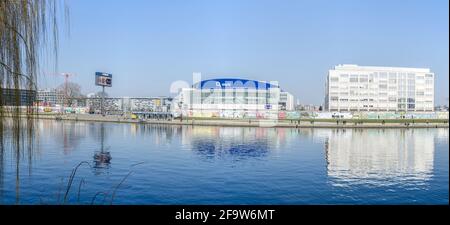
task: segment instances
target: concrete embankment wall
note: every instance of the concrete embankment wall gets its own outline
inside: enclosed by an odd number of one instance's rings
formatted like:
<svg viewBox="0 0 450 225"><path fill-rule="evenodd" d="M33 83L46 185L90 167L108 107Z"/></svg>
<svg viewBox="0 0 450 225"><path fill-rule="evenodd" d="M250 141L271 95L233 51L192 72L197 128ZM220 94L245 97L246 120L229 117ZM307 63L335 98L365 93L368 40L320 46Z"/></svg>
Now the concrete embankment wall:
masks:
<svg viewBox="0 0 450 225"><path fill-rule="evenodd" d="M183 121L177 120L137 120L128 118L123 116L107 115L106 116L86 114L68 114L60 116L52 115L39 115L38 118L43 119L79 121L106 122L132 123L155 124L180 125L209 126L219 126L242 127L275 127L298 128L449 128L448 120L446 123L384 123L386 124L378 123L364 123L360 124L350 123L345 124L333 122L320 122L300 121L300 124L296 121L282 120L278 121L262 120L218 120L184 119Z"/></svg>

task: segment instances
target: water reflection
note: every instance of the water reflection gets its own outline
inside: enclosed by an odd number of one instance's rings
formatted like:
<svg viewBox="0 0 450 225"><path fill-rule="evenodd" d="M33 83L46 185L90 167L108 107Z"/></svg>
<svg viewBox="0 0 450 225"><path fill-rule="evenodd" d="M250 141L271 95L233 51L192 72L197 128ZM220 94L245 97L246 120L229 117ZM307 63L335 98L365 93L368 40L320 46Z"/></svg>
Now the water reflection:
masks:
<svg viewBox="0 0 450 225"><path fill-rule="evenodd" d="M140 137L148 137L146 138L153 137L152 142L157 145L171 145L174 138L179 138L181 134L183 129L188 126L175 125L153 124L130 124L129 133L134 137L140 135ZM127 136L129 131L124 131L127 132Z"/></svg>
<svg viewBox="0 0 450 225"><path fill-rule="evenodd" d="M223 158L230 158L234 160L253 159L263 158L269 155L271 152L276 151L283 147L286 143L288 137L293 137L296 133L296 129L262 128L221 127L214 127L199 126L195 127L185 127L182 140L184 145L188 145L194 153L206 159Z"/></svg>
<svg viewBox="0 0 450 225"><path fill-rule="evenodd" d="M190 186L191 194L206 191L216 194L219 201L234 193L240 196L230 200L233 203L249 202L249 195L258 197L269 191L281 202L302 203L307 200L313 203L329 203L329 196L341 196L342 202L349 202L369 193L388 198L385 190L391 190L391 202L399 202L394 196L400 196L403 192L407 193L405 199L413 201L418 199L413 195L427 196L431 193L440 193L430 199L448 196L448 188L435 182L448 181L448 160L448 152L448 129L310 129L180 126L137 124L96 123L40 120L36 123L38 128L34 138L26 139L20 151L14 147L10 129L5 129L5 142L0 150L0 203L37 203L36 196L43 196L50 201L54 198L48 192L57 192L64 184L73 167L82 161L88 161L95 169L81 167L74 181L76 185L71 193L76 193L84 178L87 185L82 185L86 202L90 202L92 195L120 182L131 167L137 172L126 181L134 188L123 187L120 191L128 197L121 199L125 203L135 203L127 200L136 196L135 202L143 202L147 199L154 200L156 196L169 196L155 201L164 202L168 199L181 199L186 195L185 180L197 180L200 172L203 177L197 181L203 184ZM228 193L218 191L224 181L217 179L219 173L232 175L226 184ZM406 192L414 188L423 192ZM265 203L266 199L259 199L258 203ZM368 192L359 191L359 186ZM426 203L429 199L421 199ZM240 195L241 191L247 194Z"/></svg>
<svg viewBox="0 0 450 225"><path fill-rule="evenodd" d="M21 196L21 175L23 174L22 169L24 165L28 168L28 176L32 175L33 158L36 152L40 152L38 148L36 148L38 136L34 129L36 125L34 120L17 119L5 119L3 118L1 122L0 147L0 202L2 202L5 189L5 169L14 168L14 184L15 204L19 204ZM7 164L11 162L9 168L5 168L5 163ZM21 165L24 160L28 164ZM8 158L11 160L6 160Z"/></svg>
<svg viewBox="0 0 450 225"><path fill-rule="evenodd" d="M81 123L70 121L62 121L44 120L40 120L38 123L38 128L40 132L44 132L50 135L61 144L61 148L64 154L69 155L72 151L76 150L82 140L90 134L86 132L86 123Z"/></svg>
<svg viewBox="0 0 450 225"><path fill-rule="evenodd" d="M435 134L426 129L348 129L344 130L329 130L324 143L325 147L327 166L327 174L331 178L332 184L337 186L364 183L375 185L391 185L400 184L405 181L422 182L429 180L432 176L434 159L434 150L435 146L434 139Z"/></svg>
<svg viewBox="0 0 450 225"><path fill-rule="evenodd" d="M100 125L100 150L95 152L94 155L94 168L97 169L108 169L110 165L110 162L112 158L110 152L107 150L111 147L109 146L105 149L104 143L105 141L105 130L104 125L102 122Z"/></svg>
<svg viewBox="0 0 450 225"><path fill-rule="evenodd" d="M275 152L283 148L290 139L294 139L298 134L298 130L294 129L272 128L256 128L234 127L195 126L187 126L175 125L171 126L154 124L153 125L135 124L131 124L129 133L134 137L138 136L147 138L156 145L172 145L174 140L181 142L181 145L190 149L198 155L206 159L232 157L238 160L248 158L258 158L267 156L271 151Z"/></svg>

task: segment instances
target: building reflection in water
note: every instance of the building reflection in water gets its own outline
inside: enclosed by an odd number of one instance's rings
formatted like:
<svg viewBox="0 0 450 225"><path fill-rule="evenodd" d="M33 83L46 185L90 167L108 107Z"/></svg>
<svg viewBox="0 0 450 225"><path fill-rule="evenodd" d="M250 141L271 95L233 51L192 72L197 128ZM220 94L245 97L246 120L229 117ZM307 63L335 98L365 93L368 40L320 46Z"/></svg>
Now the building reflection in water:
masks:
<svg viewBox="0 0 450 225"><path fill-rule="evenodd" d="M271 152L278 152L286 143L288 138L294 138L298 135L298 131L294 129L274 128L256 128L234 127L200 126L192 126L172 125L172 126L153 124L131 124L129 133L133 136L141 135L152 141L156 145L173 145L175 140L181 144L181 147L185 147L192 150L199 155L207 159L227 157L231 157L237 160L247 158L258 158L266 156Z"/></svg>
<svg viewBox="0 0 450 225"><path fill-rule="evenodd" d="M89 136L89 130L86 129L87 125L86 123L81 123L73 121L63 121L43 120L39 120L38 123L39 132L47 134L62 145L61 148L66 156L69 154L79 146L83 139Z"/></svg>
<svg viewBox="0 0 450 225"><path fill-rule="evenodd" d="M140 135L146 138L151 138L152 142L156 145L170 145L174 139L179 138L182 130L184 126L178 125L174 125L154 124L130 124L129 134L130 134L134 137Z"/></svg>
<svg viewBox="0 0 450 225"><path fill-rule="evenodd" d="M293 129L273 128L253 128L231 127L219 127L195 126L193 127L184 127L182 135L182 145L189 146L197 154L207 159L222 158L229 158L234 160L238 160L254 158L262 158L267 156L272 153L275 153L286 144L286 138L297 136L297 131Z"/></svg>
<svg viewBox="0 0 450 225"><path fill-rule="evenodd" d="M434 150L435 146L434 139L435 134L425 129L349 129L342 130L337 129L327 131L325 142L325 150L327 165L327 173L333 185L338 185L354 184L359 181L376 185L392 185L399 184L406 181L419 182L427 181L432 176L434 159Z"/></svg>
<svg viewBox="0 0 450 225"><path fill-rule="evenodd" d="M326 171L333 185L340 185L353 184L358 182L379 185L389 185L398 182L408 181L421 182L429 180L433 172L435 145L439 142L444 142L448 144L448 129L303 129L239 127L189 126L172 126L152 124L111 124L42 120L37 123L41 134L54 140L61 146L65 154L68 154L87 138L93 139L99 146L94 155L94 166L100 168L110 167L111 157L108 146L114 144L114 137L108 144L107 136L128 138L137 136L157 146L174 146L191 150L195 154L206 159L229 159L233 160L256 159L262 159L278 154L282 155L282 151L288 149L295 149L299 138L306 143L311 142L303 138L310 138L314 144L325 148ZM3 165L4 156L0 153L0 170ZM0 171L0 187L3 179ZM35 148L34 152L40 152L39 148Z"/></svg>

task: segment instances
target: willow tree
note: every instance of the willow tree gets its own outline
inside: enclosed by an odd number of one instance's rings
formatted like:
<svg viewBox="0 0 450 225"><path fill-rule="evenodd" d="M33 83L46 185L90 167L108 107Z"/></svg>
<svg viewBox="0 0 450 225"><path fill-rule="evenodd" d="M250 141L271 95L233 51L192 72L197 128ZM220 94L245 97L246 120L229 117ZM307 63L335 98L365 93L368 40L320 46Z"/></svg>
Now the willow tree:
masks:
<svg viewBox="0 0 450 225"><path fill-rule="evenodd" d="M59 0L0 0L0 143L1 147L0 157L3 157L3 149L5 129L12 129L6 131L11 131L12 143L17 155L17 171L20 157L20 144L23 136L27 135L28 139L34 135L33 122L35 109L33 105L27 104L25 109L17 106L22 105L23 99L21 101L21 90L26 90L30 92L37 92L37 79L39 68L39 63L44 61L43 56L53 56L57 58L58 27L59 15L68 15L66 4ZM6 123L12 123L10 127L6 128ZM34 99L27 99L28 103Z"/></svg>
<svg viewBox="0 0 450 225"><path fill-rule="evenodd" d="M57 0L0 0L0 107L0 135L3 134L3 125L5 116L13 117L16 122L20 120L21 107L15 107L22 104L20 90L37 91L37 78L39 67L39 62L42 62L41 56L49 56L48 49L57 59L58 25L58 16L57 12L61 10L61 1ZM22 110L29 120L35 111L32 105L27 104L27 110ZM64 13L68 14L66 4L64 4ZM34 99L28 99L29 103Z"/></svg>

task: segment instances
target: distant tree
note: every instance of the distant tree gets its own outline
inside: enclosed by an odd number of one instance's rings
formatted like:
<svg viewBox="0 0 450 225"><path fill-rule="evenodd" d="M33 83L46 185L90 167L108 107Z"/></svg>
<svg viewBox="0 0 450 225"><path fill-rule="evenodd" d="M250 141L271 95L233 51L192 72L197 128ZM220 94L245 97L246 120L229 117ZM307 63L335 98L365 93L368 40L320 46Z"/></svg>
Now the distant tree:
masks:
<svg viewBox="0 0 450 225"><path fill-rule="evenodd" d="M57 87L57 91L63 95L65 99L65 104L67 104L67 106L72 106L74 102L77 98L83 97L83 95L81 93L81 86L78 84L72 82L68 82L67 85L63 83Z"/></svg>
<svg viewBox="0 0 450 225"><path fill-rule="evenodd" d="M319 106L319 111L322 111L323 110L322 106Z"/></svg>

